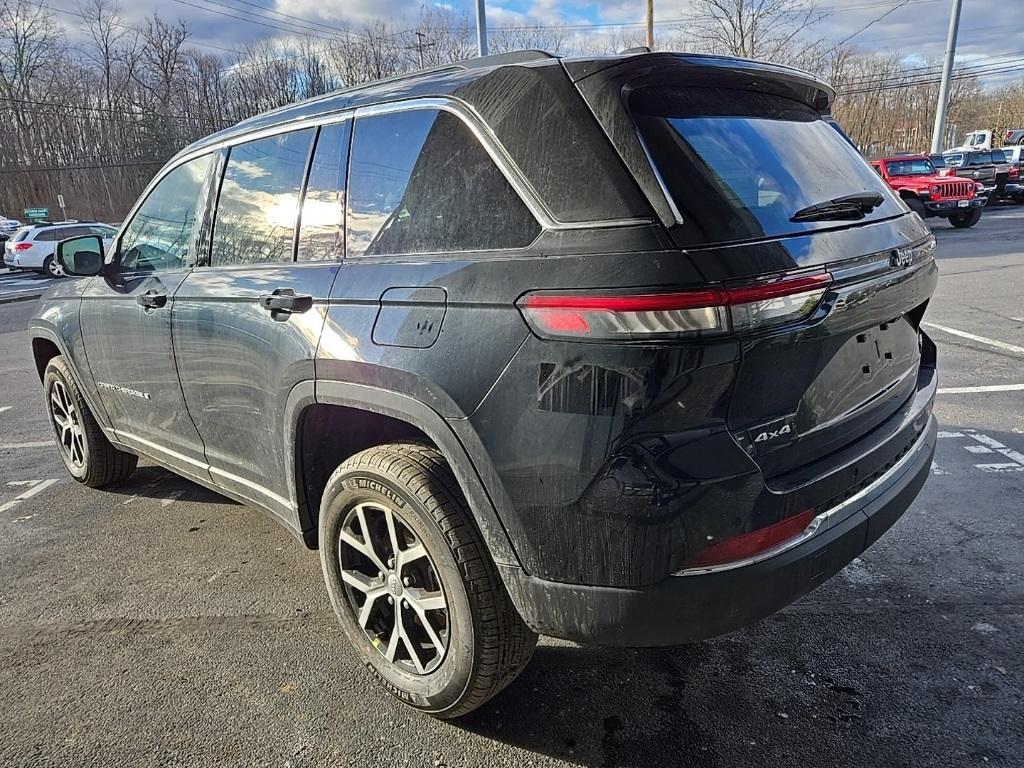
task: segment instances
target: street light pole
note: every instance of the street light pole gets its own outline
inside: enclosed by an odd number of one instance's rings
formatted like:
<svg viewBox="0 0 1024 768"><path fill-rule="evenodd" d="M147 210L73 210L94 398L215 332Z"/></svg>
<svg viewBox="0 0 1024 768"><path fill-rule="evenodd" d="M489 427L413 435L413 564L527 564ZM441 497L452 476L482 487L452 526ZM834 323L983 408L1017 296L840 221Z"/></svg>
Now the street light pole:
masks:
<svg viewBox="0 0 1024 768"><path fill-rule="evenodd" d="M654 48L654 0L647 0L646 7L646 45L648 49L653 50Z"/></svg>
<svg viewBox="0 0 1024 768"><path fill-rule="evenodd" d="M485 0L476 0L476 15L477 27L478 55L482 57L488 55Z"/></svg>
<svg viewBox="0 0 1024 768"><path fill-rule="evenodd" d="M953 0L947 38L947 42L940 85L930 153L936 154L942 151L942 143L944 136L946 116L949 94L949 86L955 57L959 23L961 12L962 0Z"/></svg>

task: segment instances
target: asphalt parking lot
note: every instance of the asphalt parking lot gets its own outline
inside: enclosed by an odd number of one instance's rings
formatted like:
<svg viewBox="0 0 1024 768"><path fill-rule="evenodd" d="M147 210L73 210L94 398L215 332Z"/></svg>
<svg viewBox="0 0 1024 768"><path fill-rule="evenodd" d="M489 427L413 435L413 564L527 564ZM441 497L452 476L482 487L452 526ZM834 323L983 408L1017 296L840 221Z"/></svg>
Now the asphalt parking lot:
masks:
<svg viewBox="0 0 1024 768"><path fill-rule="evenodd" d="M24 328L35 302L0 304L0 765L459 766L1021 766L1024 762L1024 224L1024 206L988 210L978 227L961 231L937 221L941 281L925 321L940 350L941 382L937 408L942 431L931 479L913 507L887 536L825 586L756 626L712 641L676 649L608 651L543 640L529 669L501 696L460 722L438 722L411 712L375 688L334 622L316 558L267 517L149 465L112 492L90 491L67 479L50 438Z"/></svg>

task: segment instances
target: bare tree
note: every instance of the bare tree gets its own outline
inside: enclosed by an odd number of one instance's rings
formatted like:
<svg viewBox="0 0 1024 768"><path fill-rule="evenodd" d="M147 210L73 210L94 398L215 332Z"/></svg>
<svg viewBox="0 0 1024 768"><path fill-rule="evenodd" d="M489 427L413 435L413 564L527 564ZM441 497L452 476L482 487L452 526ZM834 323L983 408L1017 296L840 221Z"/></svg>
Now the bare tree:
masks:
<svg viewBox="0 0 1024 768"><path fill-rule="evenodd" d="M820 37L809 36L810 31L829 14L821 9L811 0L694 0L691 4L693 29L716 52L747 58L772 61L801 60L820 44Z"/></svg>

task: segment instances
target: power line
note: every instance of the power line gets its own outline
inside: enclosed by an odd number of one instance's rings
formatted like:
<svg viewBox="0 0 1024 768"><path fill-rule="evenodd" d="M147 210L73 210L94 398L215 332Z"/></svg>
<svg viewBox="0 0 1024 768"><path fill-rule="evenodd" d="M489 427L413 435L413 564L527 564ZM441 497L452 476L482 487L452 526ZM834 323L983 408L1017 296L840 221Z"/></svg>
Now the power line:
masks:
<svg viewBox="0 0 1024 768"><path fill-rule="evenodd" d="M940 77L930 77L923 79L911 79L901 83L897 82L886 84L873 88L860 88L852 90L838 92L837 96L848 96L866 93L874 93L893 90L897 90L926 85L934 85L940 82ZM959 72L950 79L960 81L977 77L1018 72L1024 72L1024 59L1020 63L1012 63L1008 62L1001 65L996 65L991 69L983 71Z"/></svg>
<svg viewBox="0 0 1024 768"><path fill-rule="evenodd" d="M836 47L840 46L857 36L901 8L906 6L911 0L904 0L873 19L853 33L836 43Z"/></svg>
<svg viewBox="0 0 1024 768"><path fill-rule="evenodd" d="M328 37L306 28L297 28L281 26L290 22L273 23L266 21L262 21L242 15L237 15L206 6L184 0L174 0L176 3L228 18L230 18L292 34L299 34L325 40L335 40L337 37ZM204 0L210 4L234 10L240 10L215 0Z"/></svg>
<svg viewBox="0 0 1024 768"><path fill-rule="evenodd" d="M937 75L941 70L941 64L900 69L891 75L869 76L851 79L843 82L844 87L856 86L862 84L882 82L890 80L898 80L904 77L909 73L920 73L916 76ZM990 60L1009 58L1024 55L1024 50L995 55L979 57L973 61L982 62ZM988 66L983 63L969 63L961 66L961 70L970 70L980 66Z"/></svg>
<svg viewBox="0 0 1024 768"><path fill-rule="evenodd" d="M33 2L32 4L38 8L44 8L54 12L76 17L86 21L92 21L92 18L82 13L69 10L50 5L44 2ZM229 53L235 52L231 49L219 46L194 40L188 40L189 44ZM146 30L119 22L111 22L112 26L136 32L140 34L146 34Z"/></svg>

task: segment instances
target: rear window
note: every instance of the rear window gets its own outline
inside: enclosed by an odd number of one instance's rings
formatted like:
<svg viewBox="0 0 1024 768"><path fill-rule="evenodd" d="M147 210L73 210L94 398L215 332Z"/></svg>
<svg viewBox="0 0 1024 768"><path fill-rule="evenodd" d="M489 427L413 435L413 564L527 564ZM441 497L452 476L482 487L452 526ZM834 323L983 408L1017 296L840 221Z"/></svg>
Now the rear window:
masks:
<svg viewBox="0 0 1024 768"><path fill-rule="evenodd" d="M19 231L18 231L14 238L14 242L20 242L25 240L28 236L31 230L29 229L24 229Z"/></svg>
<svg viewBox="0 0 1024 768"><path fill-rule="evenodd" d="M874 220L902 212L886 185L855 150L815 110L799 102L780 97L725 89L655 87L638 89L629 97L629 107L653 162L683 222L673 231L678 243L687 245L755 239L845 225L850 221L790 221L794 214L806 207L851 194L880 193L884 200L864 220Z"/></svg>

